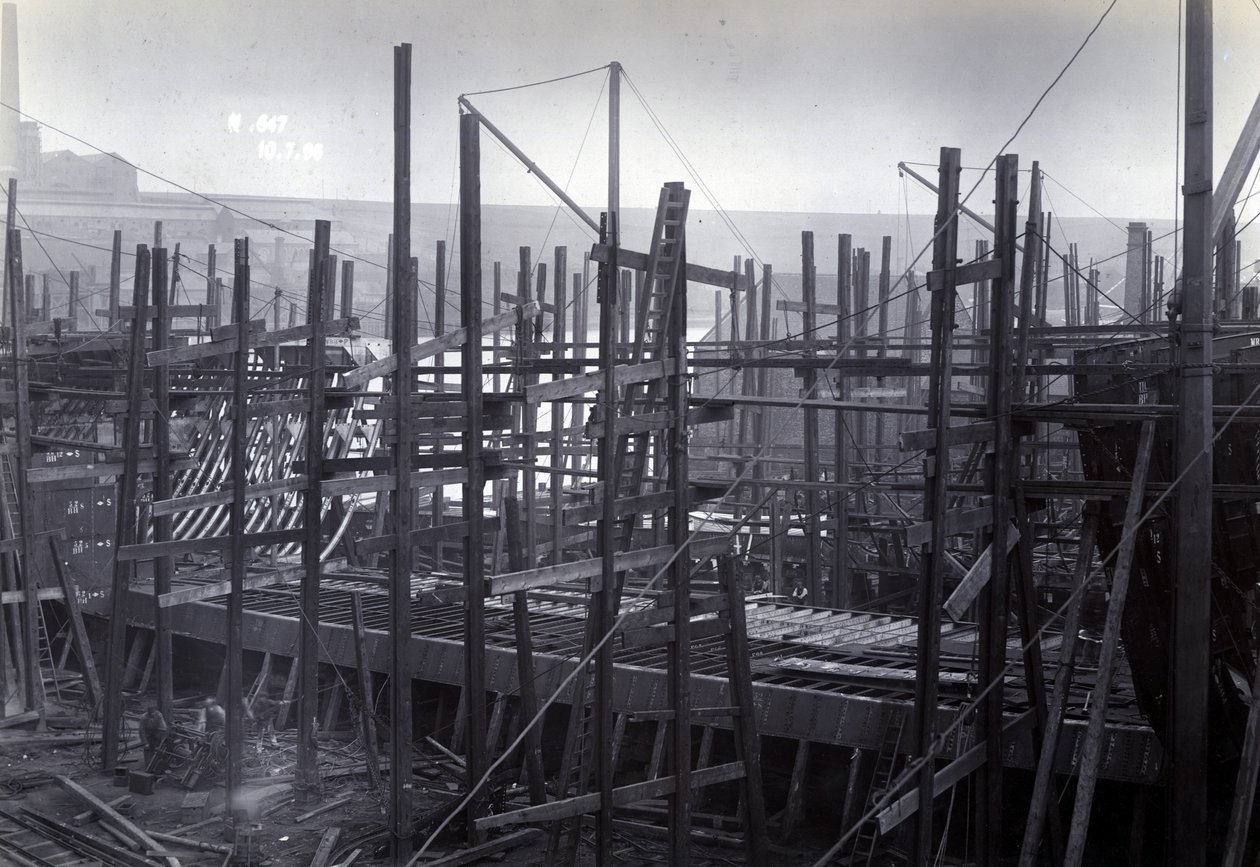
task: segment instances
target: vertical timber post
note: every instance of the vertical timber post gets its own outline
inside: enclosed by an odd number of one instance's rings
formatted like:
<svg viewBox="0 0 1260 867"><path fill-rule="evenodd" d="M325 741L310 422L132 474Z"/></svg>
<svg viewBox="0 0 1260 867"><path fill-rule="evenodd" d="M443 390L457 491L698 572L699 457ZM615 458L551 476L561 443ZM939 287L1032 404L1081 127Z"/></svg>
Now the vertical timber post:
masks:
<svg viewBox="0 0 1260 867"><path fill-rule="evenodd" d="M805 501L806 505L803 528L805 534L806 582L810 600L814 600L814 604L827 604L822 597L821 561L819 555L820 519L820 492L817 486L819 473L818 460L819 431L818 426L818 409L808 405L804 410ZM802 281L805 310L803 316L803 340L807 346L816 340L817 312L816 271L814 257L814 237L812 231L803 231L802 236ZM817 397L818 372L810 366L804 374L804 398L811 401ZM812 358L817 353L810 348L805 355Z"/></svg>
<svg viewBox="0 0 1260 867"><path fill-rule="evenodd" d="M672 500L668 515L670 543L674 550L667 583L673 594L673 640L667 645L669 689L668 706L674 712L671 727L674 791L669 800L671 865L685 867L690 864L691 791L690 780L692 741L690 707L691 678L690 603L690 578L691 564L688 546L690 534L687 471L688 440L686 422L688 395L686 361L686 326L687 314L685 225L679 225L678 230L681 262L670 315L667 354L677 364L668 380L668 397L672 422L668 432L669 444L668 469ZM737 337L733 322L732 338Z"/></svg>
<svg viewBox="0 0 1260 867"><path fill-rule="evenodd" d="M995 684L981 706L979 731L985 742L986 761L983 772L983 803L976 813L982 830L980 864L998 865L1003 792L1002 732L1009 595L1009 566L1008 541L1011 529L1012 454L1010 417L1012 374L1010 332L1009 328L1014 292L1014 245L1018 172L1018 158L1014 155L1000 155L996 165L996 205L994 250L1000 261L1000 276L993 282L991 296L988 410L995 423L994 452L988 457L987 476L993 503L993 522L989 537L992 554L989 580L982 598L980 684ZM945 459L938 450L938 468Z"/></svg>
<svg viewBox="0 0 1260 867"><path fill-rule="evenodd" d="M159 712L169 721L173 719L173 685L171 636L168 611L160 605L160 597L170 591L174 568L172 556L159 556L154 560L154 653L157 671L157 704ZM168 364L154 367L153 397L155 405L153 439L156 465L153 486L154 501L170 499L172 492L170 421L170 377ZM153 250L152 271L152 297L155 309L153 324L153 348L158 351L169 347L171 326L168 294L166 290L166 250L161 248ZM166 514L153 519L153 538L156 543L172 539L172 516Z"/></svg>
<svg viewBox="0 0 1260 867"><path fill-rule="evenodd" d="M25 665L22 673L25 710L40 710L42 720L43 688L40 667L38 624L40 615L34 553L35 514L27 474L31 461L31 420L29 400L29 370L30 358L18 298L23 294L16 289L21 284L23 275L20 231L12 228L8 233L6 260L12 286L12 357L15 398L15 452L14 471L21 550L21 583L24 594L22 605L22 636L25 647Z"/></svg>
<svg viewBox="0 0 1260 867"><path fill-rule="evenodd" d="M467 524L465 555L466 588L464 617L466 721L467 725L466 754L471 816L479 815L483 797L473 791L487 770L484 600L485 596L485 560L483 542L485 468L481 451L483 405L482 400L482 301L479 118L473 114L460 115L460 251L461 315L466 335L463 351L462 383L466 399L466 426L463 438L463 454L467 475L463 495L464 520ZM474 845L480 840L473 821L468 822L469 844Z"/></svg>
<svg viewBox="0 0 1260 867"><path fill-rule="evenodd" d="M412 847L412 738L411 665L408 653L411 634L410 586L413 552L411 533L415 519L416 505L411 483L413 426L411 409L412 359L416 298L412 285L410 246L411 44L405 42L394 49L394 205L390 268L392 296L392 321L386 320L397 361L393 384L395 433L394 460L395 489L392 500L395 540L389 587L389 611L391 638L390 699L391 726L389 818L394 865L404 865L410 858Z"/></svg>
<svg viewBox="0 0 1260 867"><path fill-rule="evenodd" d="M242 840L247 830L247 814L243 800L237 800L244 783L242 762L244 733L242 652L243 606L246 549L245 545L248 466L249 419L247 415L250 317L250 270L248 237L234 241L233 315L237 342L233 375L233 415L231 437L231 474L233 497L230 509L232 538L229 551L230 589L227 614L226 667L226 723L224 732L228 750L225 793L226 807L224 816L235 839Z"/></svg>
<svg viewBox="0 0 1260 867"><path fill-rule="evenodd" d="M945 569L945 517L948 505L949 449L947 435L950 418L952 366L952 335L956 294L957 220L961 151L955 148L941 148L937 211L934 224L933 271L929 278L932 335L928 413L928 425L935 429L935 443L925 458L924 520L932 521L930 546L922 552L919 590L915 706L914 756L926 760L918 773L918 805L912 864L927 867L934 859L932 808L934 788L934 763L930 760L935 736L938 695L939 650L942 580Z"/></svg>
<svg viewBox="0 0 1260 867"><path fill-rule="evenodd" d="M848 441L848 425L843 410L836 410L834 422L835 479L834 500L834 518L836 522L833 551L831 599L826 603L839 608L847 608L855 602L848 560L849 537L849 499L847 486L850 480ZM838 237L837 282L837 353L842 358L846 355L849 338L849 324L851 281L851 270L848 266L852 256L851 235L841 233ZM837 402L847 400L848 378L842 369L836 379L835 394Z"/></svg>
<svg viewBox="0 0 1260 867"><path fill-rule="evenodd" d="M305 444L307 481L303 499L303 572L299 590L302 621L299 642L299 712L297 770L294 789L297 802L304 805L318 800L320 787L316 735L316 721L319 711L319 626L320 558L322 550L322 492L325 422L325 330L326 278L329 267L330 222L317 219L307 289L307 318L311 329L307 344L309 373L307 379L308 418Z"/></svg>
<svg viewBox="0 0 1260 867"><path fill-rule="evenodd" d="M614 371L617 316L620 232L619 213L620 169L620 99L621 65L615 61L610 64L609 85L608 208L605 241L609 247L609 260L601 272L600 315L600 356L603 366L603 381L600 396L604 433L599 442L599 472L603 485L602 516L597 529L602 562L601 585L594 602L598 614L595 633L598 639L611 630L618 613L618 598L615 567L616 537L615 478L616 454L617 389ZM612 737L613 657L611 643L605 643L596 655L595 738L597 788L600 795L600 809L596 819L596 867L611 867L614 812L612 802L614 767L612 760Z"/></svg>
<svg viewBox="0 0 1260 867"><path fill-rule="evenodd" d="M136 251L130 344L127 377L128 409L124 432L124 470L118 481L115 545L115 556L121 546L134 540L136 532L136 490L140 441L141 409L143 401L143 364L145 329L144 310L147 304L151 253L145 245L139 245ZM126 658L126 602L133 563L114 557L111 591L111 611L107 652L102 754L102 769L111 773L117 763L120 728L123 711L122 690ZM14 328L19 321L20 307L14 307Z"/></svg>
<svg viewBox="0 0 1260 867"><path fill-rule="evenodd" d="M564 452L564 424L565 418L564 401L553 401L551 412L552 432L551 436L550 461L553 471L550 475L551 497L551 565L558 565L564 562L563 551L563 501L565 457ZM566 343L567 247L557 246L554 251L555 257L553 303L555 310L552 329L553 346L552 359L558 361L564 357Z"/></svg>
<svg viewBox="0 0 1260 867"><path fill-rule="evenodd" d="M108 298L108 310L109 328L112 330L119 327L119 315L121 276L121 256L122 234L121 230L114 230L111 250Z"/></svg>
<svg viewBox="0 0 1260 867"><path fill-rule="evenodd" d="M1174 592L1171 655L1171 780L1168 820L1172 841L1169 863L1184 867L1203 867L1207 848L1207 721L1211 612L1213 447L1212 306L1211 302L1213 101L1212 0L1186 0L1185 118L1183 276L1181 327L1179 448L1178 468L1182 481L1175 503L1177 580Z"/></svg>

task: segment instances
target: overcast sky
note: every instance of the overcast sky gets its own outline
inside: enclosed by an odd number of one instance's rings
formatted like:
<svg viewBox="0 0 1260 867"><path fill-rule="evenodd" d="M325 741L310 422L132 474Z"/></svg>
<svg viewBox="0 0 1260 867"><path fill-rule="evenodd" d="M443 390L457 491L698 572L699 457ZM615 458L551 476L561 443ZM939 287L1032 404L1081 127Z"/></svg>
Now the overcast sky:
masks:
<svg viewBox="0 0 1260 867"><path fill-rule="evenodd" d="M390 198L392 45L409 40L413 48L414 200L447 203L454 194L458 94L533 82L604 65L614 58L726 209L896 213L906 207L898 160L934 161L941 145L962 147L965 165L986 165L1103 13L1108 0L620 0L616 2L444 0L401 2L318 0L169 0L159 3L88 0L18 0L23 110L156 173L209 193ZM1012 147L1025 167L1035 157L1057 181L1112 217L1170 218L1177 205L1175 172L1179 0L1122 0ZM601 206L606 182L606 73L600 72L544 87L473 97L474 103L556 178L586 205ZM1260 86L1260 11L1251 0L1215 0L1216 169L1218 176ZM633 88L623 88L623 205L652 205L663 180L691 179L651 123ZM550 195L486 138L483 144L483 201L550 205ZM912 185L907 195L911 212L931 212L932 197ZM1086 206L1066 198L1053 204L1062 215L1089 215ZM45 147L85 148L45 130ZM274 132L250 132L261 114L271 120ZM712 206L699 192L692 206Z"/></svg>

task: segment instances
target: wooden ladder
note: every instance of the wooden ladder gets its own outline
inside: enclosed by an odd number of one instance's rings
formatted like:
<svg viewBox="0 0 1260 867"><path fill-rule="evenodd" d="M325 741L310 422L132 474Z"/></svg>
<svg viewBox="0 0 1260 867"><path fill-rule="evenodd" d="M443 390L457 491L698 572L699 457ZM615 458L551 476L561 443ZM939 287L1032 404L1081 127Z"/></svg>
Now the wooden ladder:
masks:
<svg viewBox="0 0 1260 867"><path fill-rule="evenodd" d="M685 225L688 211L690 192L680 183L667 183L661 190L646 271L648 277L637 301L636 336L630 360L634 364L664 359L674 297L682 270ZM616 496L621 499L639 496L643 491L653 445L651 431L621 434L618 438L617 461L614 470ZM629 385L624 388L620 415L624 417L666 410L664 376L647 382ZM616 537L618 551L630 551L637 515L632 513L618 522ZM660 455L660 437L655 437Z"/></svg>
<svg viewBox="0 0 1260 867"><path fill-rule="evenodd" d="M886 792L887 788L904 763L902 752L902 742L905 725L905 715L897 712L885 728L866 800L868 805L875 803ZM870 867L881 834L877 817L872 816L860 828L853 841L849 856L845 863L849 867Z"/></svg>

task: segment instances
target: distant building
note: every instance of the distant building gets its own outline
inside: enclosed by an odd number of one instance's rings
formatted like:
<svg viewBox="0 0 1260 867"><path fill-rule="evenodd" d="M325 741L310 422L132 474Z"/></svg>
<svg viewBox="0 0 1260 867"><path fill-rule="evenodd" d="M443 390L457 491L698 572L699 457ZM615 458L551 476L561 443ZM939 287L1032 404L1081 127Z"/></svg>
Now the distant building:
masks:
<svg viewBox="0 0 1260 867"><path fill-rule="evenodd" d="M28 186L43 190L60 190L106 196L117 202L135 202L139 200L137 170L116 154L78 154L65 149L42 154L37 163L37 178L19 178L19 183L25 181Z"/></svg>

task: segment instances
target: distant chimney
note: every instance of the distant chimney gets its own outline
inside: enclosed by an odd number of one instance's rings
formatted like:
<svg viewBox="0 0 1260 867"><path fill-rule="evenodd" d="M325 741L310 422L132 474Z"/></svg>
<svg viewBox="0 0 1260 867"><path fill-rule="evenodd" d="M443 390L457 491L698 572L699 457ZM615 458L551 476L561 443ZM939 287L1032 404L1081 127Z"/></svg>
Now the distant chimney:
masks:
<svg viewBox="0 0 1260 867"><path fill-rule="evenodd" d="M17 15L16 3L4 3L0 24L3 42L0 46L0 101L10 108L0 107L0 176L6 177L17 173L20 146L19 141L20 115L12 109L20 108Z"/></svg>

